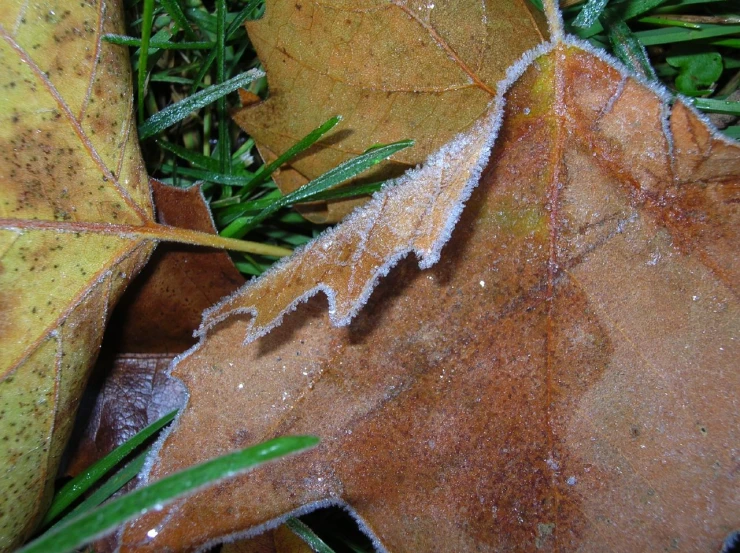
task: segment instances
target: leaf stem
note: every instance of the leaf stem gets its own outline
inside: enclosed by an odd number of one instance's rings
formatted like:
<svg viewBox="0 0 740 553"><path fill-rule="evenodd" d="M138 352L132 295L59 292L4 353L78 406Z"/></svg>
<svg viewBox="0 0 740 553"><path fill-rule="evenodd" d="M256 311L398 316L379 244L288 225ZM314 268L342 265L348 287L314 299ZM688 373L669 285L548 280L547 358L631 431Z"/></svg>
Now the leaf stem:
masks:
<svg viewBox="0 0 740 553"><path fill-rule="evenodd" d="M144 225L127 225L85 222L74 222L10 219L0 218L0 229L24 231L36 230L75 233L92 233L114 235L122 237L140 238L195 245L240 252L278 257L282 257L292 254L292 250L277 246L225 237L207 233L152 223Z"/></svg>

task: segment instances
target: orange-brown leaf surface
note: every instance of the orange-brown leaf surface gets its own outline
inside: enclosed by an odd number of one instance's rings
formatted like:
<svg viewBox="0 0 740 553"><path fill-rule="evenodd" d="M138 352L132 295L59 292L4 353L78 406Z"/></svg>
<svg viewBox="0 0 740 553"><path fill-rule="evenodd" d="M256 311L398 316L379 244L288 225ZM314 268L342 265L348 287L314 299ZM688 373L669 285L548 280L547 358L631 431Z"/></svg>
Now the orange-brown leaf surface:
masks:
<svg viewBox="0 0 740 553"><path fill-rule="evenodd" d="M142 226L153 218L150 194L131 115L131 84L126 50L100 41L103 33L123 30L117 3L52 1L34 2L5 1L0 12L0 248L0 492L0 550L9 549L32 530L51 493L56 470L89 369L96 357L108 311L123 289L148 258L154 242L110 231L104 225Z"/></svg>
<svg viewBox="0 0 740 553"><path fill-rule="evenodd" d="M202 342L173 368L190 390L189 405L162 446L150 480L223 453L283 434L317 434L320 447L225 482L130 524L124 536L124 551L188 550L227 536L256 532L270 521L330 504L347 505L387 551L717 551L726 535L740 525L737 445L740 441L740 415L737 408L740 315L737 294L740 269L737 262L740 146L714 134L680 100L669 109L661 96L578 43L560 39L528 56L511 74L511 86L492 114L501 109L502 123L488 163L436 265L421 271L415 258L402 259L379 284L347 329L331 326L321 294L284 317L283 325L243 347L297 301L317 289L328 293L335 322L347 322L381 274L404 252L416 251L426 267L428 236L437 236L436 249L446 240L444 234L427 234L427 225L438 211L451 226L461 197L444 193L429 198L426 178L403 180L274 271L214 309L204 322ZM447 147L486 143L496 128L494 115ZM445 190L449 177L476 170L464 156L450 157L434 190ZM407 220L397 213L406 206L413 215Z"/></svg>
<svg viewBox="0 0 740 553"><path fill-rule="evenodd" d="M415 139L415 147L404 151L362 177L367 182L397 176L425 160L433 152L482 116L495 94L496 86L512 63L542 40L543 18L524 0L351 0L339 2L312 2L301 0L267 0L264 18L247 23L248 33L268 74L270 97L264 102L243 108L234 118L256 140L262 154L268 162L332 116L341 115L346 119L337 130L274 177L283 192L291 191L377 143L388 143L404 139ZM301 208L302 213L316 222L337 221L357 205L356 199Z"/></svg>

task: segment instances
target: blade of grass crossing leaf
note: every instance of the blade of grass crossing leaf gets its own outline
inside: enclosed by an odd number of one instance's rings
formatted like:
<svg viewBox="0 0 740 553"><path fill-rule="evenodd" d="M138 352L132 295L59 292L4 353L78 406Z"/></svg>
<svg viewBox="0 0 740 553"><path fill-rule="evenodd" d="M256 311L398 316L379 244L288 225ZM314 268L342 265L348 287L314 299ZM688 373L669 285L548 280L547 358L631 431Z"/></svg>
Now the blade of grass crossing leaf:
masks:
<svg viewBox="0 0 740 553"><path fill-rule="evenodd" d="M52 529L20 550L23 553L66 553L84 545L120 524L151 509L159 509L177 497L190 493L208 484L224 478L231 477L271 460L315 446L319 439L311 436L290 436L274 439L246 449L234 452L166 477L109 502Z"/></svg>
<svg viewBox="0 0 740 553"><path fill-rule="evenodd" d="M172 421L177 412L176 409L143 429L86 470L63 486L55 496L41 524L42 527L47 525L55 519L71 504L127 456L167 424Z"/></svg>
<svg viewBox="0 0 740 553"><path fill-rule="evenodd" d="M304 198L300 203L350 198L365 195L369 195L381 189L385 181L381 182L364 184L338 188L315 193ZM260 211L266 208L276 200L274 199L280 197L279 191L275 191L266 197L256 200L242 203L239 207L244 210L242 213ZM229 198L225 200L218 200L211 203L212 208L218 208L232 205L237 198Z"/></svg>
<svg viewBox="0 0 740 553"><path fill-rule="evenodd" d="M142 32L141 45L138 64L137 81L138 115L140 125L144 120L144 98L148 56L149 52L149 39L150 41L153 22L154 0L144 0L144 5L142 19Z"/></svg>
<svg viewBox="0 0 740 553"><path fill-rule="evenodd" d="M263 72L256 70L250 70L218 85L212 86L196 93L186 99L171 105L155 114L139 128L139 135L142 140L151 136L182 120L191 113L211 103L217 99L263 76Z"/></svg>
<svg viewBox="0 0 740 553"><path fill-rule="evenodd" d="M692 29L701 29L701 25L695 23L673 19L663 16L658 16L654 17L642 17L637 21L644 24L651 24L661 26L671 26Z"/></svg>
<svg viewBox="0 0 740 553"><path fill-rule="evenodd" d="M723 36L740 33L740 26L736 25L715 25L703 24L700 29L688 29L672 27L643 31L635 32L634 35L643 45L648 46L663 44L667 44L705 39Z"/></svg>
<svg viewBox="0 0 740 553"><path fill-rule="evenodd" d="M331 548L317 535L313 531L310 527L300 520L296 518L289 518L285 523L288 528L299 537L316 553L334 553L333 549Z"/></svg>
<svg viewBox="0 0 740 553"><path fill-rule="evenodd" d="M330 187L345 181L373 166L401 150L410 147L415 143L411 140L404 140L379 147L375 147L371 150L347 161L332 169L303 187L284 197L286 199L290 197L290 203L299 202L317 192L325 190Z"/></svg>
<svg viewBox="0 0 740 553"><path fill-rule="evenodd" d="M263 165L256 171L252 181L247 186L245 190L241 191L241 195L243 196L254 187L268 179L275 170L309 148L314 144L325 134L334 127L342 120L342 116L336 116L331 118L305 136L282 154L270 164Z"/></svg>
<svg viewBox="0 0 740 553"><path fill-rule="evenodd" d="M584 29L588 28L599 18L607 4L608 0L589 0L583 8L573 23L574 26Z"/></svg>
<svg viewBox="0 0 740 553"><path fill-rule="evenodd" d="M183 32L189 41L197 41L197 37L187 20L177 0L160 0L160 4L178 27L183 30Z"/></svg>
<svg viewBox="0 0 740 553"><path fill-rule="evenodd" d="M312 195L326 190L353 177L399 151L413 145L413 141L405 140L377 148L346 161L300 188L276 201L252 218L238 218L221 231L222 236L235 237L241 237L263 220L282 207L303 201Z"/></svg>
<svg viewBox="0 0 740 553"><path fill-rule="evenodd" d="M108 499L125 485L139 474L143 467L150 449L148 449L137 456L111 477L103 482L100 486L64 517L51 528L61 525L96 507Z"/></svg>

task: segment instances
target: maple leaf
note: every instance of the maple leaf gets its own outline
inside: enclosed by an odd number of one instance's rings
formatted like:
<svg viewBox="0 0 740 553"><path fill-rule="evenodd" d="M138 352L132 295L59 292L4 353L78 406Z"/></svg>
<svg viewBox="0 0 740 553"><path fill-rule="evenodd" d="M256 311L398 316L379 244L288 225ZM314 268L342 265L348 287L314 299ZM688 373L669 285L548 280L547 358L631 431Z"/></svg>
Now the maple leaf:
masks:
<svg viewBox="0 0 740 553"><path fill-rule="evenodd" d="M429 2L401 0L354 1L338 3L267 0L263 19L246 23L249 36L267 72L270 95L265 102L253 104L235 114L235 121L254 137L262 155L268 162L327 119L341 113L345 120L341 130L325 138L301 158L280 170L274 177L282 192L290 192L363 151L369 143L389 143L413 137L416 145L362 176L365 183L396 176L420 163L458 133L468 128L485 113L507 68L525 52L541 42L545 25L541 14L525 1L476 0ZM315 222L338 221L359 203L354 199L299 207L300 213Z"/></svg>
<svg viewBox="0 0 740 553"><path fill-rule="evenodd" d="M61 0L39 3L16 0L4 3L0 16L0 121L0 341L0 467L0 550L11 548L31 532L50 496L56 471L90 367L96 357L108 313L131 278L141 269L159 239L216 246L221 238L154 223L149 185L139 151L131 110L131 86L126 49L102 42L102 34L121 32L120 5L114 2L66 2Z"/></svg>
<svg viewBox="0 0 740 553"><path fill-rule="evenodd" d="M172 369L190 390L189 405L162 446L150 476L152 480L221 453L278 435L312 433L321 437L321 445L313 451L222 483L129 525L122 550L188 549L236 535L251 535L285 517L334 503L352 510L381 549L395 551L601 550L642 551L673 547L687 551L717 550L740 519L737 498L737 455L729 445L740 441L735 395L740 383L737 336L740 317L737 295L738 185L740 146L714 133L680 99L668 108L666 93L641 82L582 42L563 37L553 3L548 5L554 40L527 54L510 72L494 108L471 133L461 135L421 169L386 188L347 221L209 312L203 321L201 342ZM456 217L487 152L449 157L474 143L487 148L497 130L496 116L502 120L492 155L457 224ZM243 347L239 344L265 333L289 310L319 291L327 293L332 322L352 325L336 329L323 314L322 298L314 297L270 333ZM415 251L424 267L431 265L451 232L437 264L424 271L403 255Z"/></svg>

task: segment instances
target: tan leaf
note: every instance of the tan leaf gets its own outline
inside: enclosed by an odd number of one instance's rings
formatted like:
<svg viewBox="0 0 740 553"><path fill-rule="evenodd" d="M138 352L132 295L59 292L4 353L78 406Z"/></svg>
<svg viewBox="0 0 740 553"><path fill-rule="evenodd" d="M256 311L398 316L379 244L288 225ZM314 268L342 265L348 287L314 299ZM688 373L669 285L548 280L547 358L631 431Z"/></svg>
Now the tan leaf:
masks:
<svg viewBox="0 0 740 553"><path fill-rule="evenodd" d="M333 328L322 312L323 298L314 298L264 338L240 348L245 336L260 335L283 310L318 287L329 296L335 322L345 323L367 296L376 278L404 251L418 251L423 265L432 264L464 194L440 195L427 204L429 166L380 195L356 215L211 312L198 347L179 362L173 371L190 389L189 406L162 447L151 480L222 453L283 434L316 434L322 439L319 448L225 482L132 523L124 537L124 550L191 549L240 532L254 533L277 518L331 504L347 505L388 551L717 551L726 535L740 524L738 460L733 444L740 443L740 415L737 408L740 315L736 288L740 273L737 260L740 146L713 133L680 100L669 109L662 93L641 84L579 42L561 39L536 51L512 72L498 138L487 166L436 266L424 271L408 258L384 278L349 328ZM417 201L444 215L430 232L409 233L404 224L427 229L429 215L409 221L398 215L403 195L414 214ZM488 144L489 118L452 144ZM460 176L470 159L451 157L448 174ZM270 294L279 307L255 296L256 289Z"/></svg>
<svg viewBox="0 0 740 553"><path fill-rule="evenodd" d="M468 128L485 113L509 65L542 40L544 23L540 13L524 0L434 0L344 0L340 2L322 3L287 0L267 0L264 18L247 24L248 33L267 72L271 95L266 102L247 107L237 113L234 119L255 139L265 159L282 152L335 114L345 116L340 127L275 177L282 191L288 193L376 143L388 143L404 139L415 139L415 147L404 151L363 176L364 183L394 177L420 163L459 132ZM338 221L356 206L356 201L331 202L321 210L316 204L300 211L315 222Z"/></svg>

